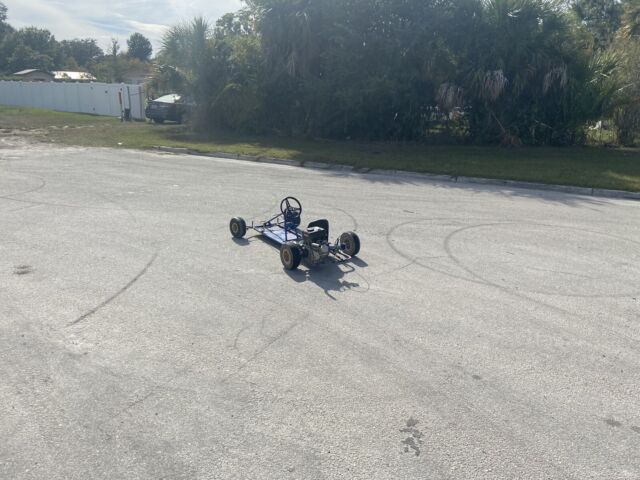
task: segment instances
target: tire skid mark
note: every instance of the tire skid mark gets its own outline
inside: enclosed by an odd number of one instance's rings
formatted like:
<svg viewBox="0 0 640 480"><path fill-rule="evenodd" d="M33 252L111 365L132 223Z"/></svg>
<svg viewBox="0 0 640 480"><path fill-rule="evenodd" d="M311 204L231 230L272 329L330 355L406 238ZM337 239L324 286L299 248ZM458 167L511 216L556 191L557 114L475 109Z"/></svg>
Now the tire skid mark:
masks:
<svg viewBox="0 0 640 480"><path fill-rule="evenodd" d="M32 200L26 200L15 198L8 196L4 197L0 195L0 199L4 199L10 201L28 204L42 206L46 206L59 207L80 209L97 210L108 211L119 210L117 209L111 208L95 207L83 205L75 205L59 203L38 201Z"/></svg>
<svg viewBox="0 0 640 480"><path fill-rule="evenodd" d="M269 339L263 346L259 348L245 361L238 366L235 371L222 378L219 382L221 384L226 384L231 379L239 374L248 366L269 349L274 344L288 335L300 323L296 321L274 336Z"/></svg>
<svg viewBox="0 0 640 480"><path fill-rule="evenodd" d="M459 221L462 219L440 218L425 218L416 220L404 222L394 226L386 234L386 242L394 252L406 260L429 270L457 279L488 286L504 289L507 288L487 280L477 274L464 265L453 255L449 246L451 238L463 231L482 227L498 225L521 225L540 226L552 228L560 228L601 235L636 244L640 246L640 242L632 239L594 230L539 223L515 221L494 222L466 225L452 232L446 236L443 242L443 246L449 259L454 262L457 266L469 274L471 278L448 271L437 269L432 266L419 261L419 257L413 257L404 252L394 245L392 239L397 230L405 226L437 220L454 220ZM607 295L598 295L558 294L553 296L585 298L624 298L635 295L636 292L630 293ZM547 295L551 294L539 292L532 292ZM507 290L514 294L518 292Z"/></svg>
<svg viewBox="0 0 640 480"><path fill-rule="evenodd" d="M407 268L416 265L431 271L438 273L457 279L487 286L492 286L490 283L473 278L469 278L465 276L459 275L450 271L441 270L420 261L420 257L413 257L407 254L394 245L392 239L397 230L405 226L410 225L418 224L430 221L460 221L464 219L444 218L424 218L405 222L404 222L394 226L385 234L386 241L390 248L398 255L410 263L403 268Z"/></svg>
<svg viewBox="0 0 640 480"><path fill-rule="evenodd" d="M364 286L362 290L355 289L351 289L350 291L354 291L355 293L359 293L363 294L369 292L371 288L371 282L363 275L354 269L352 273L358 277L359 277L366 283L366 287L365 288Z"/></svg>
<svg viewBox="0 0 640 480"><path fill-rule="evenodd" d="M584 317L578 314L552 304L518 292L498 287L494 288L499 288L505 292L520 299L528 301L534 304L551 310L561 314L566 315L582 322L587 322L592 319L588 317ZM603 323L598 323L597 329L601 330L605 330L614 337L626 340L635 346L633 348L640 344L640 340L637 339L620 331L617 331L607 326ZM577 334L566 328L559 326L552 322L546 322L542 319L541 323L549 327L559 329L575 337L579 337Z"/></svg>
<svg viewBox="0 0 640 480"><path fill-rule="evenodd" d="M98 305L85 313L73 321L67 324L67 327L75 325L88 318L112 302L117 298L124 293L137 282L140 278L146 274L149 269L158 257L158 253L155 253L142 270L123 287L114 294Z"/></svg>
<svg viewBox="0 0 640 480"><path fill-rule="evenodd" d="M40 190L46 186L46 182L42 178L36 177L40 181L40 185L36 187L26 190L9 194L1 195L0 194L0 198L14 200L16 200L11 197L25 195L31 193L33 193Z"/></svg>
<svg viewBox="0 0 640 480"><path fill-rule="evenodd" d="M232 344L232 349L237 350L239 350L238 345L238 343L242 334L252 326L252 324L251 323L247 323L238 331L234 339L233 346Z"/></svg>
<svg viewBox="0 0 640 480"><path fill-rule="evenodd" d="M281 309L281 305L271 302L271 305L260 311L252 308L251 313L256 316L260 316L262 318L258 321L249 321L241 327L235 335L233 344L230 348L236 351L240 361L242 361L241 355L244 353L239 344L244 333L253 328L257 328L258 332L258 335L264 339L268 339L270 338L265 331L267 319L271 317Z"/></svg>
<svg viewBox="0 0 640 480"><path fill-rule="evenodd" d="M578 314L552 304L524 294L495 283L489 282L463 266L458 264L457 260L449 256L453 262L473 276L470 278L447 271L438 269L419 261L403 252L392 243L392 235L400 228L407 225L416 224L434 220L455 220L443 218L427 218L413 221L404 222L391 228L386 235L387 243L396 253L411 263L403 268L416 265L428 270L460 280L486 286L497 289L508 295L527 301L539 306L582 322L590 320ZM575 338L577 334L572 330L552 322L538 319L530 319L533 324L561 331ZM514 224L520 222L498 222L468 225L455 230L445 237L444 244L446 245L449 238L462 231L488 225ZM605 329L612 335L636 345L640 343L637 339L599 324L598 328ZM640 242L613 235L610 237L626 240L640 245ZM603 233L576 228L576 230L592 233ZM531 224L552 227L555 225Z"/></svg>
<svg viewBox="0 0 640 480"><path fill-rule="evenodd" d="M353 226L352 231L357 232L359 225L359 224L355 216L354 216L343 209L336 207L330 207L337 211L341 212L349 218L350 218L353 224Z"/></svg>
<svg viewBox="0 0 640 480"><path fill-rule="evenodd" d="M150 386L148 391L143 395L130 402L108 420L112 422L117 419L130 410L141 404L162 390L181 391L191 391L179 388L173 387L170 385L183 376L190 369L184 368L179 370L170 378L164 382L160 383L155 383ZM98 428L101 429L102 425L99 425ZM107 422L106 420L103 425Z"/></svg>
<svg viewBox="0 0 640 480"><path fill-rule="evenodd" d="M409 262L404 264L398 267L393 268L389 270L385 271L375 274L371 277L372 279L378 277L391 275L397 273L406 269L414 265L414 264L413 260Z"/></svg>
<svg viewBox="0 0 640 480"><path fill-rule="evenodd" d="M299 322L294 322L272 338L264 345L258 349L244 362L233 372L229 374L220 380L219 384L226 384L230 379L239 374L251 363L270 348L274 344L288 335L293 329L299 325ZM135 400L127 404L124 408L111 419L112 420L119 417L131 409L152 397L161 390L171 388L171 384L189 370L186 368L175 374L172 378L161 384L157 384L151 387L147 393Z"/></svg>
<svg viewBox="0 0 640 480"><path fill-rule="evenodd" d="M500 226L506 225L513 226L525 225L572 230L609 237L619 240L625 241L636 244L640 246L640 242L634 240L619 236L592 230L556 225L551 225L539 223L523 222L494 222L484 224L467 226L456 230L446 236L443 245L448 257L459 267L480 281L501 289L506 287L486 279L476 273L460 261L454 254L451 247L451 241L453 237L465 231L483 227ZM569 293L555 294L539 291L530 291L530 293L554 296L576 298L623 298L632 297L639 292L634 292L614 294L573 294Z"/></svg>
<svg viewBox="0 0 640 480"><path fill-rule="evenodd" d="M43 205L31 204L30 204L25 206L19 207L5 211L3 212L6 213L13 213L24 210L34 208L40 207Z"/></svg>
<svg viewBox="0 0 640 480"><path fill-rule="evenodd" d="M15 202L37 206L42 206L59 207L82 210L113 211L123 212L122 206L113 202L109 202L118 205L117 208L111 207L100 207L85 205L77 205L60 203L18 199L19 198L4 197L0 196L0 199ZM166 211L158 209L137 209L136 212L162 213L166 213ZM193 214L210 215L210 211L204 211L189 212Z"/></svg>

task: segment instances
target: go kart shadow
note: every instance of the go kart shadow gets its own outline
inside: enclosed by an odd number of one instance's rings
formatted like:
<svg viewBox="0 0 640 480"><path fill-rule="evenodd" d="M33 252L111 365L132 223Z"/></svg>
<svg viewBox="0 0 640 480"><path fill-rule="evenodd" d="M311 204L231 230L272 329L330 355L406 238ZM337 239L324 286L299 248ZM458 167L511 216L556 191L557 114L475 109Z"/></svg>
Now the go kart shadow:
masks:
<svg viewBox="0 0 640 480"><path fill-rule="evenodd" d="M311 266L304 259L301 265L305 267L293 271L282 269L290 278L298 283L310 282L315 284L322 289L327 296L337 302L337 298L331 293L341 293L348 290L359 291L365 291L369 289L369 284L362 276L357 273L356 267L361 268L366 268L369 264L358 257L353 257L339 262L329 261L323 264L315 266ZM278 249L279 245L271 239L260 236L253 236L245 238L233 238L234 243L240 246L247 246L256 241L260 241L265 243ZM345 277L350 274L356 274L363 280L364 286L359 283L346 280Z"/></svg>
<svg viewBox="0 0 640 480"><path fill-rule="evenodd" d="M365 261L358 257L353 257L348 260L348 261L342 263L354 264L352 265L354 265L361 268L367 267L368 265Z"/></svg>
<svg viewBox="0 0 640 480"><path fill-rule="evenodd" d="M347 280L345 277L350 274L356 273L356 266L363 268L369 265L359 258L352 258L348 260L340 262L330 262L316 266L311 266L303 262L305 269L290 270L282 269L290 278L298 283L310 282L315 284L322 289L327 296L336 302L335 293L342 293L349 290L358 291L362 292L368 290L369 286L364 277L360 277L366 285L356 282Z"/></svg>
<svg viewBox="0 0 640 480"><path fill-rule="evenodd" d="M246 238L232 238L232 240L236 245L241 246L246 246L259 239L256 237L250 237Z"/></svg>

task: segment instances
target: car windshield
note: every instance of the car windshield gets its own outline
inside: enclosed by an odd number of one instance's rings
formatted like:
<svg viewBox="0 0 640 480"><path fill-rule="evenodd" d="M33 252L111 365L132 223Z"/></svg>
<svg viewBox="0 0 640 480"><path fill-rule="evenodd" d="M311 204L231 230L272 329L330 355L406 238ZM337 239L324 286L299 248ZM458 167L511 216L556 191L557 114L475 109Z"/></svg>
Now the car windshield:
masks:
<svg viewBox="0 0 640 480"><path fill-rule="evenodd" d="M158 98L152 101L155 101L153 102L166 103L177 103L181 101L181 96L179 95L174 94L170 94Z"/></svg>

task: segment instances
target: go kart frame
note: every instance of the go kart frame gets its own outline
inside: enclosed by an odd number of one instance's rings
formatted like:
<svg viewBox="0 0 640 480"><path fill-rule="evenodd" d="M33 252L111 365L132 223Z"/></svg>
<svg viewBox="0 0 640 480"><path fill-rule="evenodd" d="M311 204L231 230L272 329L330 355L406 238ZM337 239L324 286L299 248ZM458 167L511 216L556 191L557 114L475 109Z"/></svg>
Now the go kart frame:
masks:
<svg viewBox="0 0 640 480"><path fill-rule="evenodd" d="M258 223L252 222L249 227L242 217L233 217L230 222L230 230L233 237L237 239L243 238L248 230L253 230L262 236L280 245L280 258L285 270L296 270L303 259L311 267L325 262L330 259L337 263L344 261L356 256L360 249L360 238L355 232L344 232L333 244L329 240L329 222L325 219L317 220L310 223L306 229L300 229L302 209L301 203L295 197L287 197L280 202L280 212L268 220Z"/></svg>

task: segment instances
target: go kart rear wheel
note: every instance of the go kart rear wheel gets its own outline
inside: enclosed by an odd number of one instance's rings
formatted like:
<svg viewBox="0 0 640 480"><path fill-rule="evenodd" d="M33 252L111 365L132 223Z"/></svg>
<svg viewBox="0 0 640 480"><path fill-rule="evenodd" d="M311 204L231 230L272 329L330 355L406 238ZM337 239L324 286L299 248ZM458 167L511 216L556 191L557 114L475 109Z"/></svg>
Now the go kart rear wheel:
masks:
<svg viewBox="0 0 640 480"><path fill-rule="evenodd" d="M344 232L340 237L340 242L342 251L348 255L352 257L356 256L360 250L360 240L358 235L354 232Z"/></svg>
<svg viewBox="0 0 640 480"><path fill-rule="evenodd" d="M246 227L246 222L241 217L236 217L231 220L230 225L230 231L234 238L243 238L246 233L247 228Z"/></svg>
<svg viewBox="0 0 640 480"><path fill-rule="evenodd" d="M293 270L297 269L301 262L302 255L300 250L296 245L283 244L280 250L280 255L281 261L285 269L289 270Z"/></svg>

